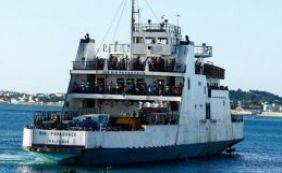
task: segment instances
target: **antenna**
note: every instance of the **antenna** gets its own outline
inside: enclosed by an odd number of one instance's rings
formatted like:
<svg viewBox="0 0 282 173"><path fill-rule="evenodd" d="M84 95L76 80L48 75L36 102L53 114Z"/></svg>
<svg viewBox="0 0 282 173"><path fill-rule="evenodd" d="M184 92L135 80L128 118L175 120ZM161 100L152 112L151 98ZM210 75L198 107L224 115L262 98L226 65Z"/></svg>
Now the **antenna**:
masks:
<svg viewBox="0 0 282 173"><path fill-rule="evenodd" d="M133 44L134 42L133 33L135 30L135 0L132 0L132 4L131 15L131 33L130 44L131 42L130 47L130 58L133 58Z"/></svg>
<svg viewBox="0 0 282 173"><path fill-rule="evenodd" d="M135 12L136 14L135 9L135 0L132 0L132 10L131 23L131 31L134 32L135 26L134 27L135 23Z"/></svg>
<svg viewBox="0 0 282 173"><path fill-rule="evenodd" d="M135 1L137 0L132 0L131 19L131 39L130 37L131 43L131 47L130 45L131 49L131 53L130 51L131 57L133 56L133 51L132 47L134 40L133 36L133 32L135 32L135 15L136 13L140 14L140 10L138 9L136 12L135 7Z"/></svg>
<svg viewBox="0 0 282 173"><path fill-rule="evenodd" d="M177 19L177 26L179 26L179 22L180 16L179 14L176 15Z"/></svg>

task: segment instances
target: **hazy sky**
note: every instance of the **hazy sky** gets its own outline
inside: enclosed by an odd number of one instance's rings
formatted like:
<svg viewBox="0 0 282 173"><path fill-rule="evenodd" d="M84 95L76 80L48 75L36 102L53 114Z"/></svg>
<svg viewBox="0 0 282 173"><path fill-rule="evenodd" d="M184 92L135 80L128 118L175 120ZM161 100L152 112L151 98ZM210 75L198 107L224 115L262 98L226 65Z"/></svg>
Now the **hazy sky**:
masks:
<svg viewBox="0 0 282 173"><path fill-rule="evenodd" d="M100 44L122 0L6 0L2 0L0 8L0 90L13 90L29 92L65 92L69 81L69 71L76 54L79 39L87 32ZM211 60L221 66L226 68L226 79L224 83L233 89L237 88L267 90L282 95L282 82L281 78L282 72L282 0L169 0L148 0L154 11L154 16L144 0L138 0L141 8L141 20L146 21L148 17L157 22L156 16L159 17L165 14L171 23L177 23L176 15L181 14L180 21L183 35L188 34L192 40L199 44L205 42L214 47L214 56ZM129 20L130 0L127 0L126 10L121 20L123 21L118 28L116 36L111 31L106 41L119 40L123 42L129 40Z"/></svg>

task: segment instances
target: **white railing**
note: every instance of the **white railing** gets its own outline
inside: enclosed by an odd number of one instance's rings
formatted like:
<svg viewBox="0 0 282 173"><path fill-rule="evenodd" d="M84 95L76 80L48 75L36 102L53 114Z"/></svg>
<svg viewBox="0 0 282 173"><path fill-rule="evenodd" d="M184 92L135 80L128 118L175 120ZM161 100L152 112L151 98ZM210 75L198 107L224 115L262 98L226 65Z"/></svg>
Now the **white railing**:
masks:
<svg viewBox="0 0 282 173"><path fill-rule="evenodd" d="M195 50L194 48L195 53L195 57L204 58L212 57L213 53L213 50L211 46L195 46Z"/></svg>
<svg viewBox="0 0 282 173"><path fill-rule="evenodd" d="M112 53L110 54L119 53L130 53L130 44L105 44L103 50L105 52Z"/></svg>

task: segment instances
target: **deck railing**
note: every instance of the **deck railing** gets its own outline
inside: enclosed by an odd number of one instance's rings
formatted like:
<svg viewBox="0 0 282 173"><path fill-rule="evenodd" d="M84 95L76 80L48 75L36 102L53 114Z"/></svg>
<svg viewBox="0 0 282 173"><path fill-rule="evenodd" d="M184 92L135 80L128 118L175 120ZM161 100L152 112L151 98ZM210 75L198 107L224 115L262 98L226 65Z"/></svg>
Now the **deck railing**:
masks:
<svg viewBox="0 0 282 173"><path fill-rule="evenodd" d="M172 72L179 73L181 72L176 72L174 71L175 65L175 59L166 59L158 57L152 57L145 59L147 60L143 60L136 58L132 59L124 58L110 57L110 59L96 59L92 61L74 61L73 64L73 69L76 70L108 70L129 71L145 71L146 69L146 65L148 65L148 70L152 72Z"/></svg>
<svg viewBox="0 0 282 173"><path fill-rule="evenodd" d="M130 44L108 44L110 45L105 45L104 51L109 53L113 53L124 54L130 53Z"/></svg>
<svg viewBox="0 0 282 173"><path fill-rule="evenodd" d="M145 83L134 85L136 84L126 85L122 84L116 85L118 84L112 85L102 85L92 86L91 87L89 83L85 83L81 84L76 84L72 86L72 88L71 92L73 93L88 94L86 93L102 94L123 95L135 95L156 96L181 96L182 94L182 85L170 85L172 86L166 85L162 86L156 85L151 85L143 84Z"/></svg>
<svg viewBox="0 0 282 173"><path fill-rule="evenodd" d="M33 120L35 126L36 122L43 121L41 122L56 121L60 121L71 120L75 117L83 115L91 114L95 113L95 109L91 108L84 108L82 109L77 109L65 111L36 111L35 110Z"/></svg>
<svg viewBox="0 0 282 173"><path fill-rule="evenodd" d="M211 46L207 46L203 45L204 46L195 46L194 53L195 51L195 57L200 57L205 58L212 57L213 55L213 50Z"/></svg>
<svg viewBox="0 0 282 173"><path fill-rule="evenodd" d="M181 33L181 28L179 26L167 24L165 23L162 23L158 24L135 24L134 27L134 31L137 32L168 32L177 33Z"/></svg>
<svg viewBox="0 0 282 173"><path fill-rule="evenodd" d="M104 68L105 63L106 59L97 59L99 58L96 59L92 61L73 61L73 70L103 70Z"/></svg>

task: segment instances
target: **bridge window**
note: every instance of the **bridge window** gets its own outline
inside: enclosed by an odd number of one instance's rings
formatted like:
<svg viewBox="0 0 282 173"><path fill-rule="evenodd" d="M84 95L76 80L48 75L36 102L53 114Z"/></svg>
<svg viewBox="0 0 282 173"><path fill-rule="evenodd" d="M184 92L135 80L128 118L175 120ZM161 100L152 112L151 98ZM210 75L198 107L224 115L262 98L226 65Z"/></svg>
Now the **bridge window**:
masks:
<svg viewBox="0 0 282 173"><path fill-rule="evenodd" d="M159 44L163 44L164 45L168 44L168 38L158 38L157 43Z"/></svg>
<svg viewBox="0 0 282 173"><path fill-rule="evenodd" d="M134 37L134 43L138 43L136 44L140 43L144 43L144 38L142 37Z"/></svg>
<svg viewBox="0 0 282 173"><path fill-rule="evenodd" d="M148 44L155 44L156 42L155 38L151 37L146 37L145 39L145 43Z"/></svg>

